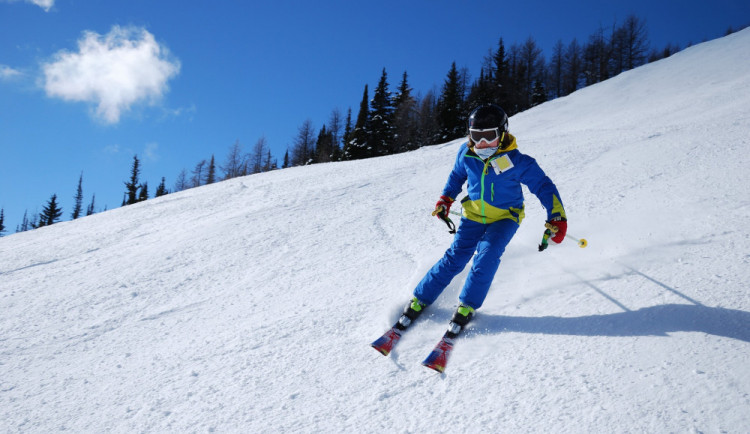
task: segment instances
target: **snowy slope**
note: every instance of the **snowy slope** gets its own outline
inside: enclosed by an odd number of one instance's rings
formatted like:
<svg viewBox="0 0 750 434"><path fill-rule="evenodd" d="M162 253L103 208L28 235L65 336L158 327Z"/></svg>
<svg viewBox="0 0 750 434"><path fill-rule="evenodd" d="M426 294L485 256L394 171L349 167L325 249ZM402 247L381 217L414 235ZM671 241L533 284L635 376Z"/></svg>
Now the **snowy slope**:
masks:
<svg viewBox="0 0 750 434"><path fill-rule="evenodd" d="M444 225L428 215L450 171L460 140L384 158L289 169L215 184L81 219L0 239L0 432L456 432L750 432L750 297L747 292L749 252L750 29L690 49L513 117L509 123L522 151L535 157L560 188L570 221L569 234L589 239L586 250L568 242L538 254L544 214L537 200L527 193L527 218L507 250L489 296L465 339L460 341L444 375L436 375L419 364L441 335L454 309L465 273L457 278L388 359L368 347L390 324L420 278L452 241Z"/></svg>

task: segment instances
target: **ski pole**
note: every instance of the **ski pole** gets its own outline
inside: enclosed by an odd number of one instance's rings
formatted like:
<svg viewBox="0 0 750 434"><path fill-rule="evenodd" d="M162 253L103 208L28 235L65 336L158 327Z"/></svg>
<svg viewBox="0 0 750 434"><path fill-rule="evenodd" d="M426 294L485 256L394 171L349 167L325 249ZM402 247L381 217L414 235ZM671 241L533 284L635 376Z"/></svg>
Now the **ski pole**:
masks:
<svg viewBox="0 0 750 434"><path fill-rule="evenodd" d="M587 240L583 238L579 239L568 234L566 234L565 237L576 241L579 247L583 248L587 247ZM559 229L555 226L550 223L545 223L545 227L552 233L557 233ZM546 234L546 230L545 233L547 240L550 236ZM543 244L545 244L546 239L543 237Z"/></svg>
<svg viewBox="0 0 750 434"><path fill-rule="evenodd" d="M433 216L437 216L446 223L449 229L449 234L456 234L456 227L452 220L449 218L445 212L445 206L440 206L435 209L432 213Z"/></svg>

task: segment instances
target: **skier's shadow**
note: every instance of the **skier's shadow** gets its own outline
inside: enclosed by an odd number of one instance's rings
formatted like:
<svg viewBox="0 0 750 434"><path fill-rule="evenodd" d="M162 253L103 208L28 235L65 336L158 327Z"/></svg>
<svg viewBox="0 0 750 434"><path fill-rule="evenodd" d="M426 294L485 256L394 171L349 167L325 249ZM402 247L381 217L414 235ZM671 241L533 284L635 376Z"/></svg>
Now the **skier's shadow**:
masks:
<svg viewBox="0 0 750 434"><path fill-rule="evenodd" d="M479 335L510 332L541 334L587 336L666 336L671 332L700 332L750 342L750 312L701 305L667 304L642 308L638 310L608 314L573 317L526 317L502 315L480 314L467 330L467 335Z"/></svg>

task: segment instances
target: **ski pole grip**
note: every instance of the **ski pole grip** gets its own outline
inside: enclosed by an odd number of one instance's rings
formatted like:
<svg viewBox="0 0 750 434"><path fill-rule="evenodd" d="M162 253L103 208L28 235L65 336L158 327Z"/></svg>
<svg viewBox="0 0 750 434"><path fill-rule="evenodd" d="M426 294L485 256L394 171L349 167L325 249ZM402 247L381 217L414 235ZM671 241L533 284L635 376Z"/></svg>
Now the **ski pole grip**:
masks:
<svg viewBox="0 0 750 434"><path fill-rule="evenodd" d="M558 232L559 230L560 229L556 226L555 226L548 222L545 223L545 228L551 231L553 234Z"/></svg>

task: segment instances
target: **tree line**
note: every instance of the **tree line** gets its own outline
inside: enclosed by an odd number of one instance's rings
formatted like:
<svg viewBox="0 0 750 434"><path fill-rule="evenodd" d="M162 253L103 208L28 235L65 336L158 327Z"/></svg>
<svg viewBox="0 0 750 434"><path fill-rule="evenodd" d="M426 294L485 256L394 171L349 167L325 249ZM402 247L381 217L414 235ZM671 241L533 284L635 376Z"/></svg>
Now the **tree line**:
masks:
<svg viewBox="0 0 750 434"><path fill-rule="evenodd" d="M671 43L659 50L649 46L645 21L631 14L621 24L606 28L601 26L584 41L572 40L566 43L560 40L555 44L548 61L533 37L506 48L503 38L481 60L480 75L473 80L467 68L458 69L454 61L447 73L438 94L435 89L416 95L408 83L408 74L404 71L395 92L391 92L387 71L383 69L371 99L369 86L365 84L357 115L353 121L351 107L344 118L339 109L332 110L328 122L317 131L310 120L304 121L284 155L281 167L272 155L266 137L261 137L247 153L238 140L231 146L223 163L217 166L214 155L198 162L191 171L184 169L178 174L171 193L237 177L297 166L329 162L362 159L410 151L424 146L456 139L466 134L465 127L469 110L483 103L498 103L511 116L552 99L566 96L582 88L608 79L628 70L672 55L681 49ZM63 212L54 193L44 207L42 213L24 217L16 232L24 231L60 222ZM148 182L140 182L140 162L135 155L123 196L122 207L149 199ZM71 220L84 216L81 175L76 192ZM163 177L153 197L170 194ZM89 216L95 212L95 194L84 212ZM4 210L0 208L0 237L5 233ZM730 28L726 34L736 31Z"/></svg>

